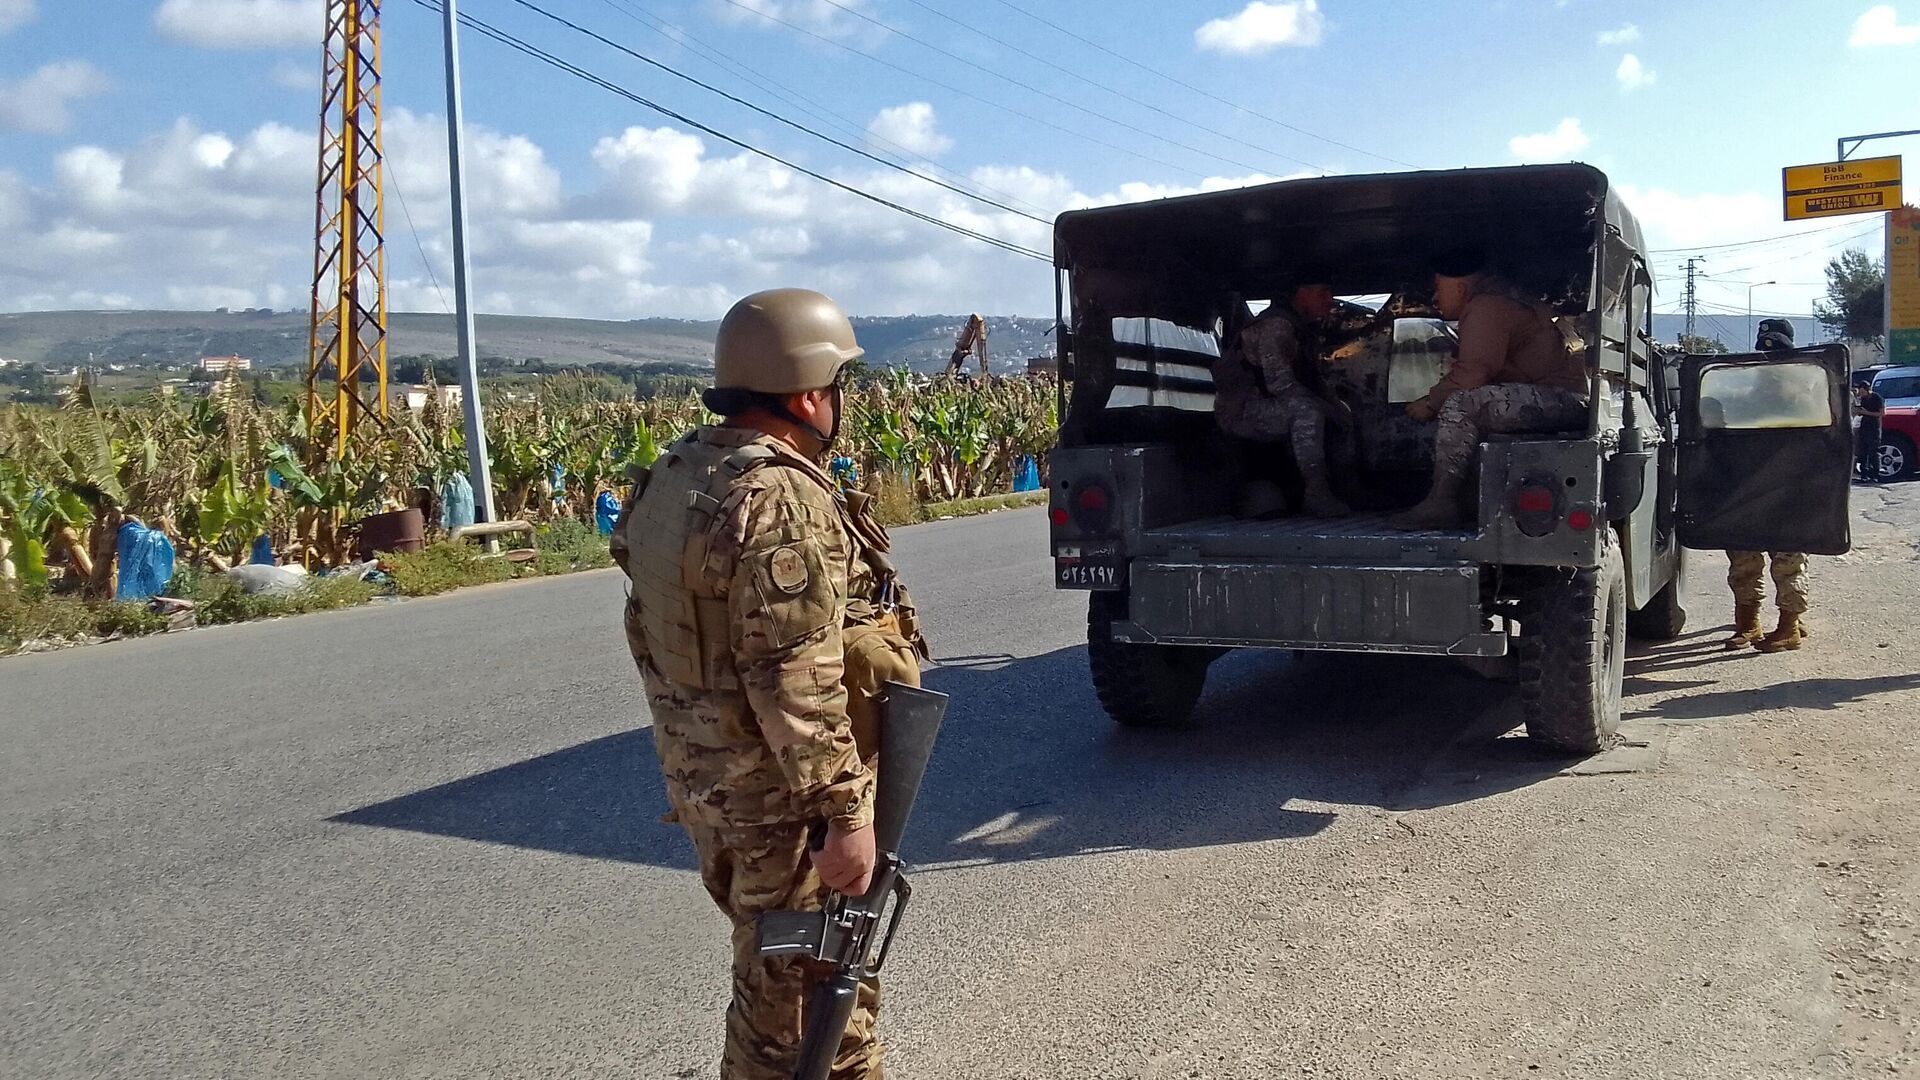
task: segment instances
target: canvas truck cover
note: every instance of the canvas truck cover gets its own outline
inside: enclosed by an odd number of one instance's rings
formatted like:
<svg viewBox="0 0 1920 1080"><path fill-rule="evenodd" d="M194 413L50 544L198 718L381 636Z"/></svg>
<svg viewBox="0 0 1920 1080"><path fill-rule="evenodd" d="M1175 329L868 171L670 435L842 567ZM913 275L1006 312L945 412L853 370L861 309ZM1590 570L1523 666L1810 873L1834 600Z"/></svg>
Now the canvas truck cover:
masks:
<svg viewBox="0 0 1920 1080"><path fill-rule="evenodd" d="M1493 270L1580 309L1609 307L1625 285L1628 258L1594 259L1595 240L1608 235L1616 256L1643 251L1640 227L1598 169L1577 164L1311 178L1067 213L1055 224L1055 264L1073 273L1075 299L1115 316L1203 314L1201 292L1226 288L1250 297L1272 297L1287 286L1291 272L1305 264L1322 268L1338 295L1384 294L1422 288L1431 281L1429 261L1435 253L1468 245L1487 251ZM1597 267L1605 297L1591 296Z"/></svg>

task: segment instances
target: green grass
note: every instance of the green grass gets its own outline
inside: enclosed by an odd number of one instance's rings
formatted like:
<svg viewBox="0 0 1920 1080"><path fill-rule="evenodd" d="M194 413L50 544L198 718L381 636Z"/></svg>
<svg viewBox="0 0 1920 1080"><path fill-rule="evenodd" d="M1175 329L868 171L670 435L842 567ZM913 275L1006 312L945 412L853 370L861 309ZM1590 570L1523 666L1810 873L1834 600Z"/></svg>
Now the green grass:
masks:
<svg viewBox="0 0 1920 1080"><path fill-rule="evenodd" d="M436 595L457 588L506 580L516 575L514 564L503 558L485 558L481 547L463 542L441 541L412 553L391 553L380 556L381 564L391 577L395 590L401 595L411 597Z"/></svg>
<svg viewBox="0 0 1920 1080"><path fill-rule="evenodd" d="M529 564L487 557L478 545L441 541L414 553L394 553L380 557L391 584L374 584L351 578L315 576L298 589L284 594L248 594L219 574L187 566L169 583L167 595L193 600L195 620L200 625L233 623L356 606L389 592L409 597L437 595L460 588L520 578L558 575L613 565L607 542L592 526L579 521L563 520L540 526L536 535L537 556ZM168 618L150 612L144 604L91 601L0 581L0 655L16 653L28 642L68 642L115 635L134 636L166 630ZM898 492L882 492L875 507L887 525L901 525L1045 503L1045 490L914 506Z"/></svg>
<svg viewBox="0 0 1920 1080"><path fill-rule="evenodd" d="M921 507L917 520L922 522L954 517L973 516L1008 509L1046 504L1050 494L1045 489L1036 491L1013 493L927 504Z"/></svg>
<svg viewBox="0 0 1920 1080"><path fill-rule="evenodd" d="M136 636L166 629L167 618L150 613L143 604L85 600L75 597L51 595L43 588L24 587L12 582L0 582L0 655L16 653L28 642L68 642L115 635Z"/></svg>

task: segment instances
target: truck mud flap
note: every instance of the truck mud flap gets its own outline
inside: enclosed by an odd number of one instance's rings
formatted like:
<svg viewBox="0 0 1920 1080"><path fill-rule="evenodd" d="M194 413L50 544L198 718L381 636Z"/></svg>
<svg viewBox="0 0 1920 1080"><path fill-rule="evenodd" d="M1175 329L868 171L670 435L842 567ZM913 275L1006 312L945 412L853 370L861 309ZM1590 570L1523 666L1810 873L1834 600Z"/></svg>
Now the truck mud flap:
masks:
<svg viewBox="0 0 1920 1080"><path fill-rule="evenodd" d="M1491 628L1482 608L1479 566L1471 564L1421 567L1305 566L1265 563L1193 563L1139 559L1133 562L1128 621L1113 626L1114 639L1127 641L1469 656L1504 656L1508 650L1507 634Z"/></svg>

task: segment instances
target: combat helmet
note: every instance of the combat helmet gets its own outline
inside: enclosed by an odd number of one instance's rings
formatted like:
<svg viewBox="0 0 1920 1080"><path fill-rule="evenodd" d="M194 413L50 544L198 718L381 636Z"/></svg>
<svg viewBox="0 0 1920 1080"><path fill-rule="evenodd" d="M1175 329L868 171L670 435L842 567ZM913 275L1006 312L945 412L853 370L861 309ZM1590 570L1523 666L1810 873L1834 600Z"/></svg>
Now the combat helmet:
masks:
<svg viewBox="0 0 1920 1080"><path fill-rule="evenodd" d="M1759 351L1773 351L1792 350L1794 346L1794 327L1788 319L1769 318L1759 321L1755 346Z"/></svg>
<svg viewBox="0 0 1920 1080"><path fill-rule="evenodd" d="M746 391L766 395L785 395L832 387L845 364L863 355L848 317L837 303L819 292L794 287L757 292L738 301L725 315L718 332L714 357L713 389Z"/></svg>

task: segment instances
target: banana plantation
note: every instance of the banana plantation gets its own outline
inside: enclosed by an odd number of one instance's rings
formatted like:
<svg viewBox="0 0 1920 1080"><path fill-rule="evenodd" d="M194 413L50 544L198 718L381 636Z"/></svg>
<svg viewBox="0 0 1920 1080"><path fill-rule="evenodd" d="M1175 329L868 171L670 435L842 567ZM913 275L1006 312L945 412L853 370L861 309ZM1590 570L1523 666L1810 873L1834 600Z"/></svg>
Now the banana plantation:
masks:
<svg viewBox="0 0 1920 1080"><path fill-rule="evenodd" d="M164 532L188 564L217 568L243 561L264 536L279 560L323 567L348 562L360 519L403 506L433 507L444 483L467 468L459 411L431 401L423 411L394 410L384 429L363 439L342 462L309 452L306 418L297 403L279 407L258 403L232 378L203 399L156 395L138 404L99 405L79 386L61 407L0 406L0 575L101 597L112 593L117 531L131 519ZM849 387L836 472L896 507L1008 492L1023 459L1043 459L1054 433L1055 387L1048 379L930 380L896 370ZM565 375L546 379L531 393L489 399L487 430L498 514L544 523L569 518L591 523L600 492L622 493L629 468L650 463L661 447L707 417L695 393L612 400L603 382Z"/></svg>

